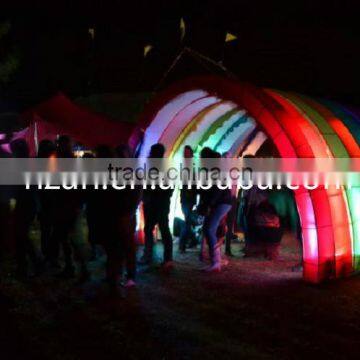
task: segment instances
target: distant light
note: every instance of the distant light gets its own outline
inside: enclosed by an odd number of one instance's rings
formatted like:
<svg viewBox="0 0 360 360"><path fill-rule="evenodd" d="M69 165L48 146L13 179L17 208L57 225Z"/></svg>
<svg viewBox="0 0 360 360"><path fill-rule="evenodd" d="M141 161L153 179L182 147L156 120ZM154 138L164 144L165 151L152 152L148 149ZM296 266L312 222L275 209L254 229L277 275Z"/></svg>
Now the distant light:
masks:
<svg viewBox="0 0 360 360"><path fill-rule="evenodd" d="M228 32L227 34L226 32L225 42L230 42L236 40L237 40L237 36L232 34Z"/></svg>
<svg viewBox="0 0 360 360"><path fill-rule="evenodd" d="M151 50L152 50L153 46L149 44L145 46L144 49L144 57L146 57Z"/></svg>
<svg viewBox="0 0 360 360"><path fill-rule="evenodd" d="M90 35L92 39L93 40L94 40L95 34L95 29L94 28L90 28L89 27L88 32Z"/></svg>
<svg viewBox="0 0 360 360"><path fill-rule="evenodd" d="M183 18L181 18L180 21L180 31L181 35L180 36L182 41L184 39L186 31L186 26L185 22Z"/></svg>

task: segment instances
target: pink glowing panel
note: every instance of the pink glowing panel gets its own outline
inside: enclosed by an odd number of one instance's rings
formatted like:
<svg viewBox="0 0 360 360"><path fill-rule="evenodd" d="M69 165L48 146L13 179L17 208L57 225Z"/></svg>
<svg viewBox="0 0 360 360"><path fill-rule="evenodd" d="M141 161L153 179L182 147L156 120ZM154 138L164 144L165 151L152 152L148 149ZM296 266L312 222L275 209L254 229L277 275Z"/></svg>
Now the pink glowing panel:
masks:
<svg viewBox="0 0 360 360"><path fill-rule="evenodd" d="M296 198L297 206L302 227L303 250L304 272L304 278L313 282L317 282L320 281L318 270L319 262L318 235L318 230L315 223L314 213L313 206L311 199L308 192L306 192L299 196L296 193ZM312 218L309 220L308 218Z"/></svg>
<svg viewBox="0 0 360 360"><path fill-rule="evenodd" d="M335 240L334 238L335 234L332 221L333 221L332 210L333 203L331 203L328 195L325 189L321 187L309 192L312 199L318 232L318 246L319 252L318 256L323 278L328 278L336 275L335 260Z"/></svg>
<svg viewBox="0 0 360 360"><path fill-rule="evenodd" d="M199 99L208 95L208 93L202 90L193 90L179 95L160 109L146 130L144 140L141 151L141 156L145 158L148 154L150 147L155 143L159 142L161 135L164 131L168 125L177 114L180 111L191 103Z"/></svg>
<svg viewBox="0 0 360 360"><path fill-rule="evenodd" d="M287 115L282 118L282 125L286 130L296 147L298 155L304 158L310 154L306 149L307 146L311 148L312 152L312 157L318 157L323 158L332 157L332 154L318 129L302 110L300 109L288 99L278 92L268 91L269 94L275 99L286 109Z"/></svg>
<svg viewBox="0 0 360 360"><path fill-rule="evenodd" d="M267 138L266 134L261 131L259 131L249 145L244 150L242 154L242 156L249 155L255 155L256 153L268 137ZM243 142L235 143L235 147L232 148L232 152L236 151L235 152L237 155L240 151L242 146L243 146Z"/></svg>
<svg viewBox="0 0 360 360"><path fill-rule="evenodd" d="M0 145L2 150L9 154L11 154L10 144L6 143L7 144L2 144Z"/></svg>
<svg viewBox="0 0 360 360"><path fill-rule="evenodd" d="M342 276L347 275L352 272L352 250L351 239L349 239L349 228L350 228L348 212L348 205L343 190L334 190L329 197L330 204L331 210L333 214L333 220L332 224L334 229L335 243L336 274L338 277Z"/></svg>
<svg viewBox="0 0 360 360"><path fill-rule="evenodd" d="M301 224L303 231L303 236L309 236L303 244L304 248L304 257L312 262L317 262L318 256L318 248L316 232L312 231L316 229L316 224L313 206L308 191L301 189L295 192L296 202L300 216Z"/></svg>
<svg viewBox="0 0 360 360"><path fill-rule="evenodd" d="M341 217L345 223L344 215L336 214L335 207L343 207L344 203L343 199L338 198L334 201L330 201L330 195L324 188L319 188L309 192L312 200L316 221L318 237L318 261L320 265L318 276L326 278L333 276L337 273L337 267L335 261L335 240L342 243L342 240L336 239L337 233L333 227L333 223L336 217ZM294 121L290 123L286 121L286 117L282 118L282 123L291 137L291 139L298 137L298 144L304 143L304 146L297 146L297 152L298 156L325 157L333 156L331 152L317 127L313 123L302 110L283 96L270 91L269 93L278 101L283 105ZM345 231L343 237L348 240L348 231ZM304 253L304 261L308 261L307 260ZM309 146L312 151L309 153ZM303 154L301 149L305 149Z"/></svg>
<svg viewBox="0 0 360 360"><path fill-rule="evenodd" d="M352 271L353 264L352 263L352 230L350 226L349 210L345 189L338 190L328 189L326 191L330 207L333 231L334 235L335 267L335 273L337 277L345 275ZM330 157L336 156L339 157L347 157L348 154L340 139L324 118L313 108L309 107L300 97L288 93L285 97L289 99L297 110L302 112L312 127L312 132L317 132L317 136L325 143L325 147L323 148ZM315 156L320 157L321 155L316 153L317 147L311 142ZM352 196L349 192L347 195Z"/></svg>
<svg viewBox="0 0 360 360"><path fill-rule="evenodd" d="M302 230L303 246L303 277L305 281L313 282L317 283L324 279L323 275L319 269L318 256L311 255L316 251L309 250L312 243L313 247L317 249L317 242L318 244L317 235L317 228L308 228ZM299 209L299 215L301 210Z"/></svg>
<svg viewBox="0 0 360 360"><path fill-rule="evenodd" d="M333 237L331 226L321 230L314 225L317 218L315 210L321 203L328 204L326 197L315 199L312 198L307 190L296 191L296 200L301 192L304 192L305 200L297 202L297 205L303 228L303 236L304 248L303 252L304 270L304 277L307 281L318 282L328 277L328 270L324 267L319 268L318 264L320 255L323 249L319 249L319 243L329 244L333 244ZM282 111L276 112L276 116L269 111L263 111L256 119L260 125L264 128L273 141L279 152L281 157L298 157L299 153L293 148L293 136L301 136L302 134L299 125L298 117L292 115L284 106ZM277 125L283 131L274 131L274 127L269 127L269 119L276 119ZM304 137L303 142L296 141L297 145L306 144L308 140ZM324 213L325 217L329 218L329 208ZM285 124L290 123L293 128L293 131ZM318 252L314 251L317 247Z"/></svg>
<svg viewBox="0 0 360 360"><path fill-rule="evenodd" d="M317 270L319 260L318 259L319 254L318 251L318 242L316 222L312 201L308 191L305 189L298 189L295 193L296 202L302 227L303 247L304 273L304 278L308 280L312 279L312 281L318 281L318 277Z"/></svg>

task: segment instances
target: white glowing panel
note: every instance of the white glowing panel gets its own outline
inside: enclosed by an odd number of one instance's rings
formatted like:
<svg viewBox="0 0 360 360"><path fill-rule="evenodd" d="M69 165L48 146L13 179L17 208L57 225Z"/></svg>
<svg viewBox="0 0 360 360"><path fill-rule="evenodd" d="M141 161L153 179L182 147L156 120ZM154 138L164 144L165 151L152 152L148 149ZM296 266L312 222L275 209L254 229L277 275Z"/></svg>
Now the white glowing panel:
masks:
<svg viewBox="0 0 360 360"><path fill-rule="evenodd" d="M256 125L250 121L245 122L247 123L241 124L232 131L218 146L218 151L222 153L229 152L233 157L239 155L237 149L239 149L240 145L243 144L250 135L255 129Z"/></svg>
<svg viewBox="0 0 360 360"><path fill-rule="evenodd" d="M221 100L215 97L206 97L197 100L191 103L180 111L178 113L168 125L161 137L160 140L167 148L167 155L169 155L171 145L174 144L179 135L189 122L199 114L204 109L221 101Z"/></svg>
<svg viewBox="0 0 360 360"><path fill-rule="evenodd" d="M188 105L198 99L206 96L207 92L200 90L189 91L178 96L164 106L156 115L148 127L145 132L144 141L141 150L141 157L145 157L148 156L149 148L154 144L158 142L162 134L168 125L177 114L181 110Z"/></svg>

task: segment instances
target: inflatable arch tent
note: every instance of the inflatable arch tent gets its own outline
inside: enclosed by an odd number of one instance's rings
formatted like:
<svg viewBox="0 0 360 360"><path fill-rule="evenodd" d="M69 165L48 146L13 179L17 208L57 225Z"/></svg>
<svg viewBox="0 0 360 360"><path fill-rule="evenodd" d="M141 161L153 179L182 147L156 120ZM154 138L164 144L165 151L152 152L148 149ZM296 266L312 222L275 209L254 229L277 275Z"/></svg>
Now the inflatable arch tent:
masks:
<svg viewBox="0 0 360 360"><path fill-rule="evenodd" d="M245 148L254 153L266 139L270 139L281 157L295 158L336 157L360 157L360 115L356 111L325 100L314 99L294 93L260 88L224 78L212 76L203 76L187 79L175 84L158 95L146 108L139 122L139 127L146 130L141 149L142 156L147 156L150 146L159 141L167 146L167 156L175 156L187 143L195 148L209 146L221 152L230 151L233 156L237 156ZM299 189L294 193L302 228L303 248L304 279L315 284L331 278L344 276L360 270L360 188L343 189L337 190L320 187L314 190Z"/></svg>

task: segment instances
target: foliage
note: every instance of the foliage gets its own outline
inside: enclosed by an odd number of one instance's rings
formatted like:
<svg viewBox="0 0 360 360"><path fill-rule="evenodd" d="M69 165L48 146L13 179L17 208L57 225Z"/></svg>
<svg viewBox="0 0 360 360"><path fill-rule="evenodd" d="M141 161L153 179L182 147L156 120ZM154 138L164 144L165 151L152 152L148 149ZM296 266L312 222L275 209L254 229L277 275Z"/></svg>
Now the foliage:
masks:
<svg viewBox="0 0 360 360"><path fill-rule="evenodd" d="M0 85L8 83L11 78L11 76L15 73L19 66L19 55L17 50L13 47L11 47L10 51L4 54L1 54L0 61ZM0 42L9 34L11 27L10 22L0 23Z"/></svg>

